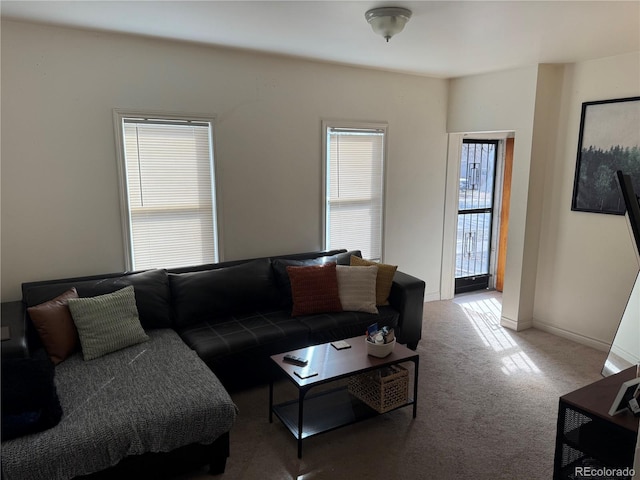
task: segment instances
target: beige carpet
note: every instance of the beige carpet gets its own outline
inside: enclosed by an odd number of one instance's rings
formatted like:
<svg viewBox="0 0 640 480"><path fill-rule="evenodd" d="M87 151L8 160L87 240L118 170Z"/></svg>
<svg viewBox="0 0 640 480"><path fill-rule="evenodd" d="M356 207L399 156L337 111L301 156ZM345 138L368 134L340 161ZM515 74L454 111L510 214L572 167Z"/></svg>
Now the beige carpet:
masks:
<svg viewBox="0 0 640 480"><path fill-rule="evenodd" d="M296 440L275 417L273 425L268 422L268 386L231 394L241 413L231 432L231 453L225 474L217 478L242 479L335 479L340 478L382 480L409 479L497 479L549 480L552 476L558 396L602 378L599 374L607 354L532 328L519 333L499 327L500 298L494 294L457 296L457 300L425 303L423 334L418 350L420 358L418 416L412 420L411 408L404 408L379 417L304 440L302 460L297 459ZM276 385L277 400L295 397L295 391L287 382ZM200 472L179 478L183 480L203 480L211 477Z"/></svg>

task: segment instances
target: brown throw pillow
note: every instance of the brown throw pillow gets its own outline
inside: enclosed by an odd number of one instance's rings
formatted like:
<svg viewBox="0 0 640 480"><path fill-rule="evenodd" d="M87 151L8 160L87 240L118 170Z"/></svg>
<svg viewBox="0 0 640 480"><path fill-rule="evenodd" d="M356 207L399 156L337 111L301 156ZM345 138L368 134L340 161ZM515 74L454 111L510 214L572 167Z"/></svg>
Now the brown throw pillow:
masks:
<svg viewBox="0 0 640 480"><path fill-rule="evenodd" d="M72 354L77 348L79 344L78 333L72 318L68 305L69 298L79 298L75 288L72 288L61 295L47 302L28 308L27 310L46 351L54 364L58 364Z"/></svg>
<svg viewBox="0 0 640 480"><path fill-rule="evenodd" d="M312 314L330 312L338 312L343 310L340 302L336 268L336 263L330 263L322 266L314 266L302 267L288 266L287 269L291 283L291 287L293 302L292 316L308 315Z"/></svg>
<svg viewBox="0 0 640 480"><path fill-rule="evenodd" d="M356 256L351 256L350 265L353 266L367 266L376 265L378 266L378 270L376 282L376 304L380 306L389 304L388 298L390 293L394 275L398 267L396 266L369 261Z"/></svg>

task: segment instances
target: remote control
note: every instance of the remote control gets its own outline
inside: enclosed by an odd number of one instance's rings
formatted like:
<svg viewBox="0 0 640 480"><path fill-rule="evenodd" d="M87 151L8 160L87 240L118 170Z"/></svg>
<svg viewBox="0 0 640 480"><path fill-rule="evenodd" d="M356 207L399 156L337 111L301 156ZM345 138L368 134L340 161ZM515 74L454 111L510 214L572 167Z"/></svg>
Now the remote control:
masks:
<svg viewBox="0 0 640 480"><path fill-rule="evenodd" d="M286 362L294 364L300 366L306 366L308 362L306 359L289 354L286 354L283 359Z"/></svg>

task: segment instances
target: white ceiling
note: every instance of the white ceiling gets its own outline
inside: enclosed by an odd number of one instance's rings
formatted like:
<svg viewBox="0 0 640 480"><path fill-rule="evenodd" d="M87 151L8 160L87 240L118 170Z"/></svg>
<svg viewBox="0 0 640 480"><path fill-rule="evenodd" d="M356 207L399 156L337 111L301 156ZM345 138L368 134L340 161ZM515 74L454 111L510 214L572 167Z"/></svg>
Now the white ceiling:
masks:
<svg viewBox="0 0 640 480"><path fill-rule="evenodd" d="M261 51L332 62L448 78L541 63L566 63L640 51L640 1L409 1L405 2L349 1L236 1L1 1L0 6L2 17L77 27L135 34ZM387 44L382 37L375 35L364 18L364 12L371 8L391 5L407 7L414 13L404 30Z"/></svg>

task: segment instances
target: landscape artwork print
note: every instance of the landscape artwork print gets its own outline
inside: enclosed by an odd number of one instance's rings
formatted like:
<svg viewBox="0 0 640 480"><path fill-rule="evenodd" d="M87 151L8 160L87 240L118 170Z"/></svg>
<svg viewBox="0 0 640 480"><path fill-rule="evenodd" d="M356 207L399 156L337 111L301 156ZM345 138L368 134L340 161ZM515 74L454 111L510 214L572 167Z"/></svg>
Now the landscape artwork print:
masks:
<svg viewBox="0 0 640 480"><path fill-rule="evenodd" d="M640 97L634 97L582 103L582 109L572 204L572 210L590 212L621 215L625 213L625 208L616 179L616 171L620 170L632 178L635 192L640 192Z"/></svg>

